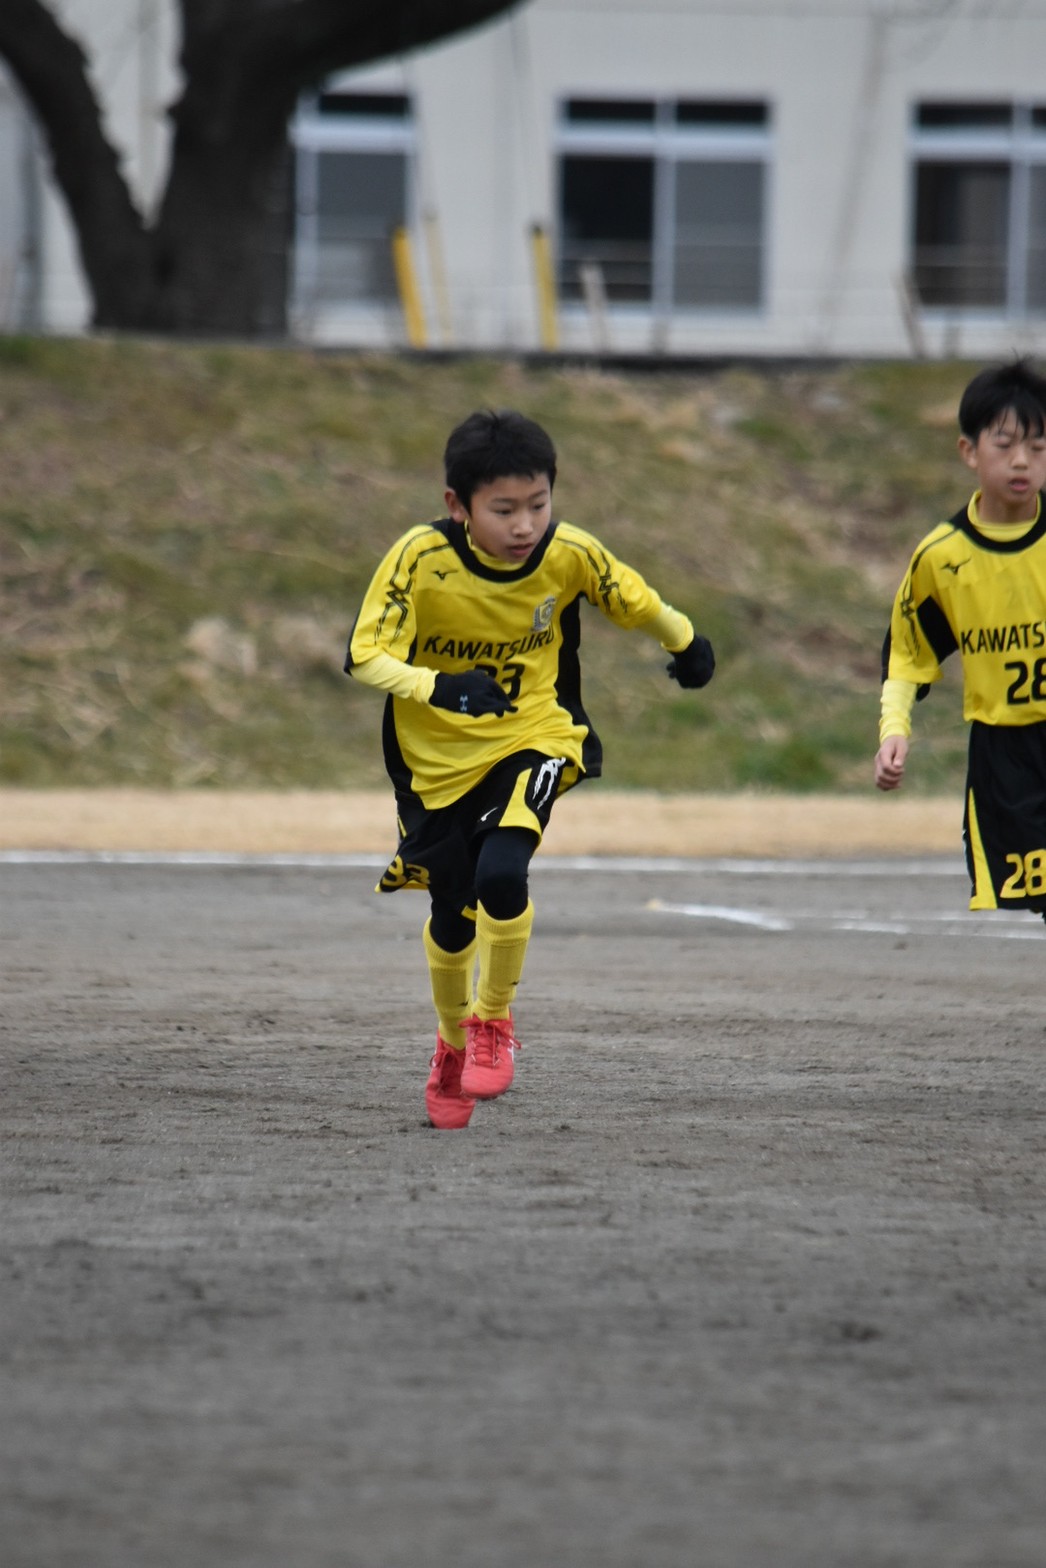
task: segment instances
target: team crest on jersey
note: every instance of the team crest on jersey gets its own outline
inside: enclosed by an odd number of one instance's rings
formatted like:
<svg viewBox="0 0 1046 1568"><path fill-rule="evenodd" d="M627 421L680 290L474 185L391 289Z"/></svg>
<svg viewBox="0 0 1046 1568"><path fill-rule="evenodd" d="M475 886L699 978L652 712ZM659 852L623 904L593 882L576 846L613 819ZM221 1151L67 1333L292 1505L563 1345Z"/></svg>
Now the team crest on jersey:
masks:
<svg viewBox="0 0 1046 1568"><path fill-rule="evenodd" d="M551 623L554 615L556 602L555 597L548 597L535 609L532 624L532 631L541 631L547 629Z"/></svg>

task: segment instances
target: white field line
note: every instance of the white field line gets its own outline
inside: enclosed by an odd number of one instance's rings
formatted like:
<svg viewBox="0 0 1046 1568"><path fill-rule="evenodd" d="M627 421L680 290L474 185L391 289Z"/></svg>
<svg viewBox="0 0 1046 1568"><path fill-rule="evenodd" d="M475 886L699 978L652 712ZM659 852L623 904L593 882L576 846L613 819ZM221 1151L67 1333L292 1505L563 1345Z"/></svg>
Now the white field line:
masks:
<svg viewBox="0 0 1046 1568"><path fill-rule="evenodd" d="M645 907L652 911L754 926L771 931L787 931L794 928L794 921L750 910L740 909L729 906L698 904L671 904L656 898L648 901Z"/></svg>
<svg viewBox="0 0 1046 1568"><path fill-rule="evenodd" d="M839 878L854 877L966 877L961 858L857 860L758 860L667 857L551 856L539 854L532 863L532 870L608 873L643 872L666 874L705 872L742 876ZM328 869L385 868L391 855L288 852L255 853L224 851L197 851L13 849L0 851L0 865L71 865L94 864L140 866L235 867Z"/></svg>
<svg viewBox="0 0 1046 1568"><path fill-rule="evenodd" d="M864 860L774 859L651 857L607 857L587 856L567 857L537 856L532 864L536 870L541 868L592 871L711 872L742 877L761 876L813 877L822 878L919 876L967 876L961 855L930 859L893 858Z"/></svg>
<svg viewBox="0 0 1046 1568"><path fill-rule="evenodd" d="M996 911L983 918L968 913L965 917L948 912L925 912L910 920L874 918L856 914L796 911L791 919L733 907L690 903L672 903L653 898L644 906L652 912L677 915L688 918L730 922L778 932L792 931L802 927L844 933L879 934L902 936L948 936L1043 941L1041 922L1029 913L1013 911Z"/></svg>
<svg viewBox="0 0 1046 1568"><path fill-rule="evenodd" d="M956 936L1043 941L1040 920L1007 911L983 915L926 912L912 919L870 917L859 911L840 910L832 914L796 910L790 918L732 906L669 902L653 898L645 907L654 912L750 926L773 932L788 932L800 926L866 934ZM763 860L597 856L555 857L538 855L531 866L536 872L560 870L618 874L629 871L661 874L713 872L726 875L807 878L966 878L967 872L960 858L865 860ZM0 865L74 866L91 864L136 867L292 869L382 869L388 862L387 855L284 852L259 854L232 852L186 851L0 850Z"/></svg>

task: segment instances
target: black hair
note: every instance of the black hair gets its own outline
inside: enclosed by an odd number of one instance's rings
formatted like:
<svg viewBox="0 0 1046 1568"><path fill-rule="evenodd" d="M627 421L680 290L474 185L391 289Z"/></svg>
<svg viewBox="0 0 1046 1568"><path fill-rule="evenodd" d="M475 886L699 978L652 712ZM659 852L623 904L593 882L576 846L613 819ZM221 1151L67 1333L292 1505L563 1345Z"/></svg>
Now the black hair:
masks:
<svg viewBox="0 0 1046 1568"><path fill-rule="evenodd" d="M993 427L1005 414L1012 413L1021 433L1040 436L1046 433L1046 378L1039 374L1028 358L1018 358L1010 362L981 370L968 384L961 398L958 417L961 434L975 443L982 432Z"/></svg>
<svg viewBox="0 0 1046 1568"><path fill-rule="evenodd" d="M445 482L467 508L476 489L502 478L548 476L550 488L554 485L557 468L556 452L552 440L541 426L515 410L475 411L452 431L444 452Z"/></svg>

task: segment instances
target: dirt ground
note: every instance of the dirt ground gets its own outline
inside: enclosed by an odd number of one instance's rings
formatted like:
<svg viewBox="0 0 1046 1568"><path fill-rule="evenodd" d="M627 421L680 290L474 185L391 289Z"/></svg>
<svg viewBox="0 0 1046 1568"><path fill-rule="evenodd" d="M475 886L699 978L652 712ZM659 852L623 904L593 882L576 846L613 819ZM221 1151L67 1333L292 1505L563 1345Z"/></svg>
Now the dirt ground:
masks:
<svg viewBox="0 0 1046 1568"><path fill-rule="evenodd" d="M370 846L327 865L291 855L236 865L56 856L53 844L14 845L6 793L0 863L0 1178L0 1558L5 1568L911 1568L1039 1568L1046 1559L1046 1279L1043 931L1033 918L970 915L958 849L920 859L850 841L743 862L725 831L699 858L616 866L570 835L534 865L536 927L516 1017L524 1043L514 1088L458 1134L428 1128L420 1099L433 1034L418 932L425 909L419 895L374 896Z"/></svg>
<svg viewBox="0 0 1046 1568"><path fill-rule="evenodd" d="M854 796L723 795L663 796L647 792L616 792L591 783L567 794L558 804L544 844L551 854L776 855L954 852L961 832L961 802L901 794ZM313 853L391 852L395 813L389 792L227 792L200 790L169 792L142 789L34 791L0 787L0 849L192 850L255 853Z"/></svg>

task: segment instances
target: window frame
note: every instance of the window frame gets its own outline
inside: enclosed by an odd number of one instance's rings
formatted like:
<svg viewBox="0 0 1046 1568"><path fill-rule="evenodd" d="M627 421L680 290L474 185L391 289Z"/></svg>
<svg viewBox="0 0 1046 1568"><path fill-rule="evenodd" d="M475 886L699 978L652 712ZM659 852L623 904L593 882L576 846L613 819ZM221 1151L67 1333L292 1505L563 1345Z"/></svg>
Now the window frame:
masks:
<svg viewBox="0 0 1046 1568"><path fill-rule="evenodd" d="M766 312L770 269L771 210L775 143L772 104L770 99L698 97L691 93L664 97L639 94L614 96L575 93L562 95L557 105L553 149L555 164L557 278L562 286L564 259L563 161L570 156L636 158L652 163L652 194L650 292L646 301L624 301L611 297L606 301L611 312L649 317L661 322L686 317L758 317ZM675 271L678 236L676 201L676 168L683 163L723 164L733 162L760 165L761 173L758 298L734 304L675 301ZM621 106L621 120L570 119L570 106L589 101ZM696 121L688 116L701 109L726 111L722 120ZM628 106L653 104L653 118L628 117ZM749 124L729 117L730 108L752 111ZM583 303L571 297L560 300L564 309L582 311ZM678 118L684 109L689 118Z"/></svg>
<svg viewBox="0 0 1046 1568"><path fill-rule="evenodd" d="M410 95L393 88L386 91L343 89L327 84L318 90L301 96L290 128L295 170L292 295L296 311L308 317L319 312L352 310L372 314L386 312L396 302L385 295L327 297L318 290L320 248L319 157L323 154L400 154L404 160L404 225L409 229L417 227L419 134L416 107ZM341 97L352 100L402 106L402 112L336 112L321 106Z"/></svg>
<svg viewBox="0 0 1046 1568"><path fill-rule="evenodd" d="M918 274L918 181L920 165L935 163L969 167L994 163L1005 164L1008 171L1004 300L998 304L923 301L916 289L920 311L936 315L1028 320L1046 315L1046 298L1041 306L1028 306L1032 169L1040 168L1046 173L1046 104L1026 99L1001 100L994 98L981 103L976 100L920 100L911 106L908 138L909 206L908 240L909 274L914 281ZM963 107L986 115L981 124L943 123L932 126L920 124L920 115L927 110L960 114ZM987 111L1009 109L1009 124L988 124Z"/></svg>

